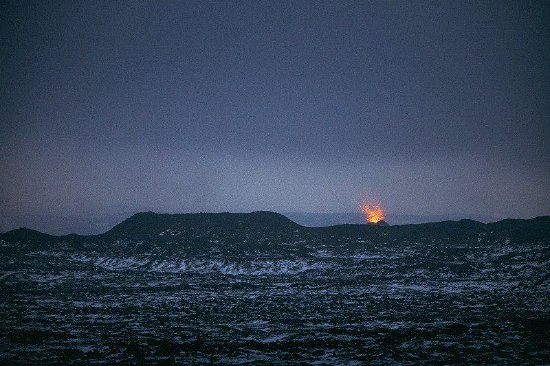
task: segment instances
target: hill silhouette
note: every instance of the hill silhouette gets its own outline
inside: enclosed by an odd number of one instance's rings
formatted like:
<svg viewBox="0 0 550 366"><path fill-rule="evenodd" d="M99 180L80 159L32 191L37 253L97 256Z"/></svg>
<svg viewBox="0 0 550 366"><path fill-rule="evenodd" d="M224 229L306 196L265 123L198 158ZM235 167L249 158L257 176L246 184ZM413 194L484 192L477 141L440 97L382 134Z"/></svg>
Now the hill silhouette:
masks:
<svg viewBox="0 0 550 366"><path fill-rule="evenodd" d="M150 212L138 213L125 220L100 236L106 237L137 238L143 238L158 234L165 230L179 230L208 231L212 230L230 232L237 231L243 229L268 230L283 230L290 229L300 226L279 213L263 211L248 213L206 213L184 214L161 214Z"/></svg>
<svg viewBox="0 0 550 366"><path fill-rule="evenodd" d="M385 222L374 224L348 224L323 227L304 227L278 213L266 211L259 211L250 213L202 213L180 214L162 214L151 212L141 212L130 217L103 234L86 236L74 234L59 236L51 235L27 228L17 229L0 234L0 240L11 242L49 242L61 240L72 242L82 240L101 240L105 241L126 239L131 240L160 239L164 236L184 235L196 235L219 234L234 235L244 232L265 235L291 233L297 230L304 234L319 235L341 235L360 234L370 236L384 235L394 239L404 238L411 239L444 237L449 238L470 238L481 234L496 237L506 237L516 240L542 240L550 238L550 216L544 216L531 219L508 219L486 224L472 220L447 221L419 224L397 225L389 225Z"/></svg>

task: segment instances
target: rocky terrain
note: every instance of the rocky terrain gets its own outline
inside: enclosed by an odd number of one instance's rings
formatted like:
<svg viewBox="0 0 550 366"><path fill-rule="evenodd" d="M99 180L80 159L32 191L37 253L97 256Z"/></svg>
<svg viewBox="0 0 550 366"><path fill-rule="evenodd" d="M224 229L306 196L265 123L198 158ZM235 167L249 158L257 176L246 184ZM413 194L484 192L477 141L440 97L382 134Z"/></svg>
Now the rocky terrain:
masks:
<svg viewBox="0 0 550 366"><path fill-rule="evenodd" d="M256 212L248 214L193 214L169 215L140 212L103 234L92 236L52 236L27 229L18 229L0 235L0 364L144 363L191 364L434 364L550 364L550 217L521 220L506 220L489 224L468 220L401 226L367 225L344 225L320 228L303 227L274 212Z"/></svg>

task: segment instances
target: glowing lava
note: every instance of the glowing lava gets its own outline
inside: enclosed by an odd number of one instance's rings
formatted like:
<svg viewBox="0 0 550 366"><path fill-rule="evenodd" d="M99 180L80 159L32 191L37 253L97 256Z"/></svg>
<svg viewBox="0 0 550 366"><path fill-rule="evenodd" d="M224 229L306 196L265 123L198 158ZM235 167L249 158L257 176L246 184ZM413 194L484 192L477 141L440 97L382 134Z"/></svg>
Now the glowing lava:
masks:
<svg viewBox="0 0 550 366"><path fill-rule="evenodd" d="M376 203L372 204L372 203L363 202L360 206L363 215L366 223L370 223L374 224L379 222L383 220L385 216L380 203Z"/></svg>

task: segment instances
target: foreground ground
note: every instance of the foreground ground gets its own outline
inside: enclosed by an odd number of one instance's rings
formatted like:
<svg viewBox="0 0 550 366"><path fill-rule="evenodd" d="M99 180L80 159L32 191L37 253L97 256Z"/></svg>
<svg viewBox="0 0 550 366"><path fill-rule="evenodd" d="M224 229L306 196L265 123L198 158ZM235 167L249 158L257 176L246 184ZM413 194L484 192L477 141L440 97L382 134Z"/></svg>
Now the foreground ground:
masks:
<svg viewBox="0 0 550 366"><path fill-rule="evenodd" d="M380 228L345 227L313 230L283 222L260 226L229 222L227 228L216 226L199 227L177 221L156 225L138 220L102 237L11 239L0 240L0 364L135 363L220 364L449 364L550 364L550 241L544 237L514 238L513 233L496 234L483 228L440 230L434 233ZM147 225L146 231L134 229L137 224Z"/></svg>

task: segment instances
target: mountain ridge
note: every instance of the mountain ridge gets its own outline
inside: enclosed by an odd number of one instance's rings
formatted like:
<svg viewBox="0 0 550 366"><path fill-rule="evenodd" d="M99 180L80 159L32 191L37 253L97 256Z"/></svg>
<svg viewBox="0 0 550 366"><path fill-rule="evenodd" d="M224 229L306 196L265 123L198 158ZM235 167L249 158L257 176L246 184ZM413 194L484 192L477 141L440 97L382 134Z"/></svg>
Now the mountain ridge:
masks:
<svg viewBox="0 0 550 366"><path fill-rule="evenodd" d="M256 211L248 213L197 213L169 214L157 213L149 211L137 213L129 217L102 234L90 235L69 234L65 235L52 235L28 228L19 228L0 234L0 240L11 242L18 241L41 241L91 239L145 239L155 237L167 230L191 230L195 232L208 229L226 233L232 233L246 228L258 231L269 230L285 231L298 230L325 233L347 233L373 231L382 231L399 237L409 235L413 236L422 235L463 235L483 232L492 233L498 232L516 237L537 240L550 237L550 216L541 216L529 219L506 219L486 224L475 220L467 219L403 225L343 224L321 227L309 227L300 225L279 213L267 211Z"/></svg>

